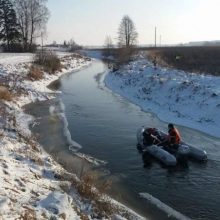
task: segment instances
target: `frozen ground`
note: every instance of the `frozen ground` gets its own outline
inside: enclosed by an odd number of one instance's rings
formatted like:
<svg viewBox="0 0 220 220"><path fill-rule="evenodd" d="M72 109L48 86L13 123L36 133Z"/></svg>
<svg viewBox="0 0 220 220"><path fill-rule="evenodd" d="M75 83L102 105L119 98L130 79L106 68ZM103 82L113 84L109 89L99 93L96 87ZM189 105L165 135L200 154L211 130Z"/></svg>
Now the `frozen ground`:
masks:
<svg viewBox="0 0 220 220"><path fill-rule="evenodd" d="M171 122L193 128L204 132L216 137L220 137L220 132L219 128L220 122L220 77L217 77L206 74L202 75L176 70L157 67L156 70L150 62L140 55L138 59L124 66L119 70L115 72L111 72L106 76L105 81L106 85L111 89L138 105L144 110L154 112L162 121Z"/></svg>
<svg viewBox="0 0 220 220"><path fill-rule="evenodd" d="M39 81L30 81L25 78L33 56L32 54L0 54L0 82L5 85L14 96L12 101L9 102L0 100L0 191L0 219L81 219L83 215L90 219L94 219L95 214L91 203L79 196L74 189L74 183L80 182L76 176L67 172L48 155L36 141L29 129L29 123L34 119L29 116L24 114L22 108L23 105L31 102L53 98L54 94L46 86L53 81L57 79L64 73L81 68L90 64L91 61L82 57L63 57L62 62L64 67L61 72L51 75L44 73L44 79ZM140 216L119 204L125 211L130 213L132 219L140 219ZM121 217L113 214L112 219L124 219Z"/></svg>

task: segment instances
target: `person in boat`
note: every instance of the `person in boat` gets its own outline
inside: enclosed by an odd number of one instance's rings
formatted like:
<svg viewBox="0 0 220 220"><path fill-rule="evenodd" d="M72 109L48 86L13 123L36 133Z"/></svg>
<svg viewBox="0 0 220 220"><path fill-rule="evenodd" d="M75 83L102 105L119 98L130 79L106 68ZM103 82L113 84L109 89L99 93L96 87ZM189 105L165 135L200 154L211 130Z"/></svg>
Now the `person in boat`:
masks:
<svg viewBox="0 0 220 220"><path fill-rule="evenodd" d="M181 138L180 133L177 128L175 128L173 124L169 123L171 124L168 124L168 134L166 140L158 144L158 146L163 146L165 149L170 150L177 150L181 141Z"/></svg>
<svg viewBox="0 0 220 220"><path fill-rule="evenodd" d="M160 142L159 138L157 137L158 133L156 129L154 128L146 128L143 133L144 139L144 143L147 147L148 146L155 144L159 144Z"/></svg>

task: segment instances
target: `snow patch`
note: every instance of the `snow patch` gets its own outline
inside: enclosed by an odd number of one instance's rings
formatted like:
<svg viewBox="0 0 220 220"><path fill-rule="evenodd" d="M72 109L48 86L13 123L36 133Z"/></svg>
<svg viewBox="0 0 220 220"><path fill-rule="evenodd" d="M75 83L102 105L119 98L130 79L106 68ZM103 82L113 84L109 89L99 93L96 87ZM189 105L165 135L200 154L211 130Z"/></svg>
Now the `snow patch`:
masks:
<svg viewBox="0 0 220 220"><path fill-rule="evenodd" d="M63 219L75 220L79 219L80 220L80 218L75 212L73 209L72 200L72 198L66 194L65 194L58 192L51 192L47 197L41 200L37 205L44 209L48 212L50 212L46 214L52 216L53 214L59 216L65 216L65 218Z"/></svg>

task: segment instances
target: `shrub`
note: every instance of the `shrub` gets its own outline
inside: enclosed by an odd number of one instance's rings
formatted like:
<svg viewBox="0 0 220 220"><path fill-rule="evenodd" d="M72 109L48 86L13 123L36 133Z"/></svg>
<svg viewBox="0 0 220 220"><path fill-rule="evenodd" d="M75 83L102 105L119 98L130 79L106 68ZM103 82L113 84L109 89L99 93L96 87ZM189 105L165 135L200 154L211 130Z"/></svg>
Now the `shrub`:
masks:
<svg viewBox="0 0 220 220"><path fill-rule="evenodd" d="M77 186L78 192L84 197L88 199L95 199L97 195L97 194L94 189L95 185L95 183L97 180L97 174L94 172L89 172L85 174L81 177L81 181Z"/></svg>
<svg viewBox="0 0 220 220"><path fill-rule="evenodd" d="M10 92L7 88L8 87L2 86L0 86L0 98L1 100L10 101L12 100L12 96Z"/></svg>
<svg viewBox="0 0 220 220"><path fill-rule="evenodd" d="M43 78L43 73L39 67L32 65L30 68L29 72L27 76L28 79L31 80L35 81L40 80Z"/></svg>
<svg viewBox="0 0 220 220"><path fill-rule="evenodd" d="M97 213L102 216L99 217L102 217L109 218L107 217L113 214L118 212L119 214L119 207L118 207L111 202L110 198L107 197L103 198L101 200L97 200L95 204L96 204Z"/></svg>
<svg viewBox="0 0 220 220"><path fill-rule="evenodd" d="M131 47L127 48L125 47L123 48L119 48L116 53L116 58L118 67L119 66L125 64L132 60L132 56L133 56L135 52L135 48Z"/></svg>
<svg viewBox="0 0 220 220"><path fill-rule="evenodd" d="M112 203L110 198L106 195L107 191L111 188L111 181L107 180L99 180L99 176L97 172L93 171L90 171L83 173L80 178L80 181L76 183L77 182L73 181L73 185L76 186L78 192L82 197L91 201L93 201L93 207L94 211L100 218L104 217L108 217L114 213L118 212L118 207L117 207Z"/></svg>
<svg viewBox="0 0 220 220"><path fill-rule="evenodd" d="M44 70L50 74L53 74L57 71L61 70L62 64L61 66L61 62L57 55L51 51L48 51L44 50L42 51L38 51L35 56L34 61L34 63L39 65L43 66Z"/></svg>

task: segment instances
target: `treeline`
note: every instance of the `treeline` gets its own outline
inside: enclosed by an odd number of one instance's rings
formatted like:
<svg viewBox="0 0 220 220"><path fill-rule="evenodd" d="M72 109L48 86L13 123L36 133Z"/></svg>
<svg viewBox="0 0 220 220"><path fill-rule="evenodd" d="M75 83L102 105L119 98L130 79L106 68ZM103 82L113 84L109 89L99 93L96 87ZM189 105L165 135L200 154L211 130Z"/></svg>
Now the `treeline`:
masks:
<svg viewBox="0 0 220 220"><path fill-rule="evenodd" d="M63 44L63 47L67 49L68 49L69 52L76 52L74 51L82 49L82 46L78 45L73 39L71 39L68 41L65 40Z"/></svg>
<svg viewBox="0 0 220 220"><path fill-rule="evenodd" d="M15 52L33 52L36 48L36 39L40 37L43 38L46 29L46 25L49 18L49 11L46 5L47 0L0 0L0 40L1 46L4 51Z"/></svg>

